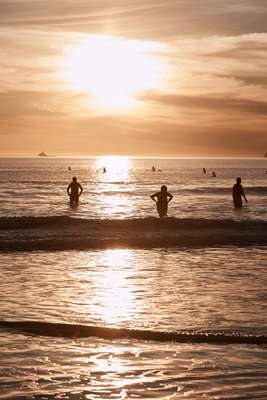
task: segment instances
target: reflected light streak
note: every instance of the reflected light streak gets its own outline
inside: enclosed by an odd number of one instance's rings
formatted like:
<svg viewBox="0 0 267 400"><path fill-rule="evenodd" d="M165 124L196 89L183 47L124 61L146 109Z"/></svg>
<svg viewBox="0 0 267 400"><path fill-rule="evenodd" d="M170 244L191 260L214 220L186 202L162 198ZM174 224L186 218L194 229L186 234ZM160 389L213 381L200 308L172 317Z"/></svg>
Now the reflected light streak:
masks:
<svg viewBox="0 0 267 400"><path fill-rule="evenodd" d="M124 156L103 156L105 157L100 157L96 159L96 167L102 174L103 172L103 178L108 181L117 182L119 182L127 180L128 178L130 166L130 161L128 157ZM105 168L105 172L104 173L103 168Z"/></svg>
<svg viewBox="0 0 267 400"><path fill-rule="evenodd" d="M95 166L99 174L99 182L96 188L97 192L102 194L98 199L102 212L103 217L107 217L112 218L112 216L116 217L122 217L126 215L131 215L133 211L133 200L131 196L126 196L129 190L128 186L124 184L129 181L129 171L131 166L131 162L129 158L125 156L106 156L97 158Z"/></svg>
<svg viewBox="0 0 267 400"><path fill-rule="evenodd" d="M100 315L102 320L107 324L115 324L124 320L129 320L129 317L131 305L135 303L134 294L128 279L132 272L127 267L129 257L133 257L133 253L129 250L123 249L109 249L101 253L101 264L105 266L106 264L106 270L99 277L100 281L95 283L96 286L101 288L100 294L96 294L95 302L100 305Z"/></svg>

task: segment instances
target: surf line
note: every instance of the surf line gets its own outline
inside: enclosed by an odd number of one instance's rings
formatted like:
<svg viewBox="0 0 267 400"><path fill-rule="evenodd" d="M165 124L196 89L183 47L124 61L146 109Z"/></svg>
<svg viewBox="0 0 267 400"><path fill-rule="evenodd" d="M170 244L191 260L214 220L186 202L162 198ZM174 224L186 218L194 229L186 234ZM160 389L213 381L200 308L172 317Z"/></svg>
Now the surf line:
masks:
<svg viewBox="0 0 267 400"><path fill-rule="evenodd" d="M121 339L132 339L146 341L171 342L184 343L197 343L220 344L246 344L267 345L267 335L248 334L233 332L188 331L169 332L121 328L115 328L73 324L57 323L53 323L38 321L6 321L2 320L0 323L0 330L18 331L28 334L55 337L78 338L91 337L95 337L108 340Z"/></svg>

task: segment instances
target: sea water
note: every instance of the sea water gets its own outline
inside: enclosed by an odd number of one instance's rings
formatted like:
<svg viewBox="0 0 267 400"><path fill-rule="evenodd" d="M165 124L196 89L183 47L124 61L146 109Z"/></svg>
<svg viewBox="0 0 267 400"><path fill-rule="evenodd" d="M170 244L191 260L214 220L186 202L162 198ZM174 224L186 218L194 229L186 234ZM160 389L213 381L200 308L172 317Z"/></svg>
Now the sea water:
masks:
<svg viewBox="0 0 267 400"><path fill-rule="evenodd" d="M263 239L266 234L266 160L122 159L96 158L0 159L0 200L1 255L0 312L0 399L125 399L129 398L192 399L267 399L267 347L266 246ZM177 218L177 224L194 226L195 242L167 246L171 236L167 229L159 233L155 224L156 210L149 196L158 190L163 183L175 197L169 206L170 222ZM247 224L257 231L263 244L248 241L245 246L212 244L207 238L198 245L197 237L203 236L202 219L208 223L211 234L218 218L224 228L234 222L243 224L241 235L245 234ZM231 191L236 176L241 176L249 202L239 212L233 211ZM84 189L78 210L69 209L66 187L75 174ZM91 247L92 239L86 241L85 237L96 219L102 219L104 225L95 224L94 232L106 237L105 245ZM53 235L53 242L67 241L67 234L72 236L73 246L68 250L57 251L44 240L46 236ZM107 237L117 235L115 220L122 220L122 236L109 248ZM145 245L142 247L142 232L133 222L144 224L146 231ZM123 237L131 236L135 232L130 246L121 245ZM71 333L86 327L88 334L80 337ZM36 321L41 322L42 331L37 333L33 328ZM190 335L190 340L183 342L177 332ZM166 331L174 334L174 340L164 341ZM12 250L6 251L4 247L11 239L14 245ZM138 330L139 339L132 339L126 336ZM115 332L124 333L123 328L127 333L116 339L111 335ZM44 217L41 224L33 222L33 217ZM110 338L105 336L104 327L111 328ZM160 238L156 246L151 239L153 234ZM146 339L146 332L155 335L155 340ZM83 240L85 249L74 248ZM211 176L212 170L216 172L216 179ZM20 324L28 320L26 328ZM208 174L201 173L204 166ZM30 241L30 251L25 251ZM153 164L157 171L150 171ZM13 322L12 327L4 323ZM104 175L103 166L108 170Z"/></svg>
<svg viewBox="0 0 267 400"><path fill-rule="evenodd" d="M180 218L224 218L266 219L267 175L267 159L227 160L215 159L138 159L123 157L83 158L39 158L0 159L0 199L1 205L0 216L33 216L66 215L105 219L116 218L140 218L158 215L155 207L151 200L150 195L160 190L161 186L165 184L174 197L169 209L169 216ZM237 176L241 176L249 201L244 212L240 213L233 211L232 202L232 187ZM81 206L77 211L69 210L66 189L73 176L77 177L85 190L80 200ZM207 173L202 174L202 167L206 167ZM212 171L216 172L216 178L212 177ZM150 170L154 164L156 171ZM104 165L107 172L103 173Z"/></svg>

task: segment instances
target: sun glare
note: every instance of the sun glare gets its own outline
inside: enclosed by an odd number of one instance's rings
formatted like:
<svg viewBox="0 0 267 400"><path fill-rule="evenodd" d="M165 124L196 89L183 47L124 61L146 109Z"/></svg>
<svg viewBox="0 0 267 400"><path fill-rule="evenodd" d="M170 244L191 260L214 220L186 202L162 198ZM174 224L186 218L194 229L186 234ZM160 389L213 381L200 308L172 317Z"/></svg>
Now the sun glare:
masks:
<svg viewBox="0 0 267 400"><path fill-rule="evenodd" d="M153 42L138 41L109 36L92 35L78 44L67 49L63 77L77 90L88 94L89 98L97 110L102 109L106 111L121 111L131 109L141 103L137 98L139 93L143 91L159 87L162 80L164 67L161 59L156 54L162 46Z"/></svg>
<svg viewBox="0 0 267 400"><path fill-rule="evenodd" d="M130 259L134 256L130 250L124 249L108 249L102 253L101 260L102 264L107 266L105 273L101 275L101 282L99 283L99 287L103 288L99 297L98 295L96 300L100 307L102 320L109 324L115 324L129 318L131 304L134 302L134 284L130 285L128 281L133 272L124 267Z"/></svg>
<svg viewBox="0 0 267 400"><path fill-rule="evenodd" d="M132 160L126 156L105 156L95 158L95 168L98 174L98 182L95 188L97 193L105 193L105 195L98 195L98 201L102 216L106 218L116 218L116 216L121 218L122 215L132 215L134 211L133 210L134 205L133 198L127 194L129 193L129 188L128 184L131 179Z"/></svg>
<svg viewBox="0 0 267 400"><path fill-rule="evenodd" d="M105 181L114 181L118 182L122 181L126 181L128 178L130 166L130 159L126 156L105 156L96 158L96 167L103 175Z"/></svg>

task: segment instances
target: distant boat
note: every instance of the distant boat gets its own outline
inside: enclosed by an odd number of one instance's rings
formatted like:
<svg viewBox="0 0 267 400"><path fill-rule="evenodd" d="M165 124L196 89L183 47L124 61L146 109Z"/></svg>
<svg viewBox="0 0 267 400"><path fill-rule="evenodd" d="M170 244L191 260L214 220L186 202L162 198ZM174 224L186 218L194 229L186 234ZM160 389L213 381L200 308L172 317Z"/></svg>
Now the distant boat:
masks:
<svg viewBox="0 0 267 400"><path fill-rule="evenodd" d="M47 157L48 156L45 152L41 152L37 155L40 157Z"/></svg>

